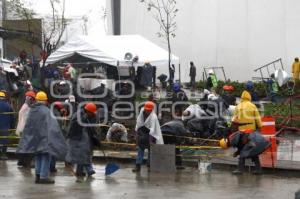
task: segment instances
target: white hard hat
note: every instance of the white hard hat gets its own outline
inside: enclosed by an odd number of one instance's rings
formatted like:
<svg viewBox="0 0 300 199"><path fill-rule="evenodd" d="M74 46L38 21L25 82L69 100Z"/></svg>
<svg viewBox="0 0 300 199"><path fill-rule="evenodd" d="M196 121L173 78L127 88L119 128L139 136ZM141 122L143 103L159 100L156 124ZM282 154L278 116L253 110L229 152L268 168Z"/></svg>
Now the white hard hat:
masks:
<svg viewBox="0 0 300 199"><path fill-rule="evenodd" d="M69 98L70 103L71 102L75 102L76 100L74 95L70 95Z"/></svg>
<svg viewBox="0 0 300 199"><path fill-rule="evenodd" d="M214 74L214 72L211 68L208 72L208 74Z"/></svg>
<svg viewBox="0 0 300 199"><path fill-rule="evenodd" d="M214 94L209 94L208 96L208 100L215 100L219 98Z"/></svg>
<svg viewBox="0 0 300 199"><path fill-rule="evenodd" d="M65 85L67 83L64 81L62 81L58 84L61 85Z"/></svg>
<svg viewBox="0 0 300 199"><path fill-rule="evenodd" d="M203 93L207 95L210 94L210 91L206 89L204 89Z"/></svg>

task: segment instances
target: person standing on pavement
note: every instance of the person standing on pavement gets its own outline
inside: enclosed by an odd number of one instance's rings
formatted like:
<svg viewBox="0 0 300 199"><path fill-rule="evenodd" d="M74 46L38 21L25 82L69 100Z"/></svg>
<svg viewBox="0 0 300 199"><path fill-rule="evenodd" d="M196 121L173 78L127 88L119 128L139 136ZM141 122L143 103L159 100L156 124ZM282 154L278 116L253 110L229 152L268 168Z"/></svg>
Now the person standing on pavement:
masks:
<svg viewBox="0 0 300 199"><path fill-rule="evenodd" d="M52 117L50 110L47 106L47 101L48 99L47 94L41 91L36 94L36 102L30 109L26 123L17 150L17 154L35 154L35 166L36 178L35 183L40 184L52 184L56 182L49 177L50 169L50 162L52 156L59 160L64 160L66 155L67 149L66 143L64 138L62 134L58 123L56 119Z"/></svg>
<svg viewBox="0 0 300 199"><path fill-rule="evenodd" d="M95 124L96 122L97 106L93 103L87 103L82 111L78 114L74 113L72 117L69 131L67 136L68 152L66 159L67 163L75 164L77 165L76 172L76 177L82 177L87 175L92 176L95 172L92 165L92 159L93 147L96 145L100 146L100 142L95 140L95 128L90 124Z"/></svg>
<svg viewBox="0 0 300 199"><path fill-rule="evenodd" d="M294 81L295 81L299 80L300 68L300 64L299 59L300 58L296 57L294 62L292 66L292 70L293 76Z"/></svg>
<svg viewBox="0 0 300 199"><path fill-rule="evenodd" d="M16 131L16 135L21 136L25 126L28 116L29 110L30 112L30 107L35 103L35 99L36 95L33 91L29 91L25 93L25 102L22 106L19 112L18 117L18 123ZM31 155L25 154L21 154L19 157L19 159L17 165L21 167L28 168L32 167L31 166L31 162L32 158Z"/></svg>
<svg viewBox="0 0 300 199"><path fill-rule="evenodd" d="M150 164L150 158L149 160L150 154L150 145L153 144L164 144L164 143L160 126L157 115L156 116L155 109L155 105L152 101L147 101L144 106L141 110L138 116L136 125L135 130L137 133L137 150L138 154L136 158L136 165L135 169L131 170L134 172L140 172L141 170L141 166L143 163L143 161L145 149L148 149L148 167Z"/></svg>
<svg viewBox="0 0 300 199"><path fill-rule="evenodd" d="M7 97L5 92L0 91L0 136L6 137L9 136L9 130L14 128L14 120L13 111L11 107L7 101ZM0 138L0 160L7 160L8 158L6 154L7 152L7 147L8 143L9 143L7 138Z"/></svg>
<svg viewBox="0 0 300 199"><path fill-rule="evenodd" d="M190 83L191 89L194 89L195 87L196 70L196 68L193 62L191 60L190 65L190 74L189 72L190 79Z"/></svg>

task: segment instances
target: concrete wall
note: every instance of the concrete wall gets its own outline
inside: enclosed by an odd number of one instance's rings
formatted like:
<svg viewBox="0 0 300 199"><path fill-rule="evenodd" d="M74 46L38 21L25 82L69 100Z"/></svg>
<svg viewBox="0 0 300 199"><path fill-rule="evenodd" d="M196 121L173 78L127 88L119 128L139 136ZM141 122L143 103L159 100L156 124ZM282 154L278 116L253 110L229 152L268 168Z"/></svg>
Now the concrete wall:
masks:
<svg viewBox="0 0 300 199"><path fill-rule="evenodd" d="M4 57L9 59L12 60L17 57L19 57L20 52L24 49L27 53L30 60L32 54L34 58L38 60L40 57L41 48L42 44L42 20L40 19L31 19L30 24L31 30L35 39L36 44L32 44L32 40L24 36L19 36L15 38L5 40L4 43ZM3 27L10 30L28 31L28 24L26 20L5 20L3 23Z"/></svg>
<svg viewBox="0 0 300 199"><path fill-rule="evenodd" d="M286 70L289 71L293 60L295 56L300 56L300 0L178 0L178 7L179 11L177 19L178 26L177 37L172 41L173 53L180 57L182 69L181 75L184 80L188 80L188 73L189 61L192 59L197 67L198 79L203 70L203 66L224 66L228 77L233 80L247 80L254 76L258 76L252 70L278 58L282 58ZM161 46L166 48L164 42L155 35L160 28L152 17L152 13L147 11L145 5L136 0L123 0L121 11L121 34L140 34ZM165 71L167 74L167 66ZM178 69L176 73L178 77Z"/></svg>

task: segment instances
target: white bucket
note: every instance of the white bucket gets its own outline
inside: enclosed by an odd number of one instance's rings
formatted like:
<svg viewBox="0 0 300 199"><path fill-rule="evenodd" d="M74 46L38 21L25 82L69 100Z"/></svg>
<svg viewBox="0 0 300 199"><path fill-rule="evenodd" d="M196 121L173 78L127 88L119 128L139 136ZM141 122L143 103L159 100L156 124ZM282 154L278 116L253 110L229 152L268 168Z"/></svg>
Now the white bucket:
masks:
<svg viewBox="0 0 300 199"><path fill-rule="evenodd" d="M201 175L202 174L206 174L211 172L212 168L212 163L205 161L200 161L199 159L198 164L198 169Z"/></svg>

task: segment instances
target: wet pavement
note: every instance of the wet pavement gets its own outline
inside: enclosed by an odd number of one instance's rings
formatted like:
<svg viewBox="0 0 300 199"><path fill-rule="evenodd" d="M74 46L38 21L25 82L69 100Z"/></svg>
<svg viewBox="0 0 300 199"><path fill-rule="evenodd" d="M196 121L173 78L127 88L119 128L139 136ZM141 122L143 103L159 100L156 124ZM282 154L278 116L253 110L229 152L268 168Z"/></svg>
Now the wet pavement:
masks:
<svg viewBox="0 0 300 199"><path fill-rule="evenodd" d="M218 198L222 199L245 198L253 198L257 199L262 198L266 199L277 198L294 198L294 194L300 187L300 178L294 178L270 175L256 176L249 174L245 174L242 176L232 176L229 171L219 170L215 170L210 174L199 174L198 170L194 168L189 168L174 174L162 174L149 172L144 167L140 175L133 174L131 171L131 165L121 165L121 169L116 173L108 177L104 177L104 164L95 164L97 174L94 178L86 179L76 179L68 169L65 169L63 163L58 164L58 171L55 177L56 182L55 185L38 185L34 184L34 170L29 170L21 169L16 166L16 161L12 160L6 162L0 162L0 198L41 199L39 198L51 199L64 198L66 199L71 198L90 199L103 198L107 199L112 198L128 198L132 199L137 198Z"/></svg>

